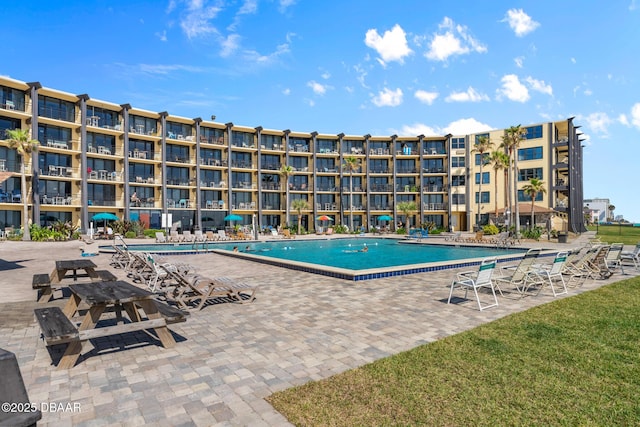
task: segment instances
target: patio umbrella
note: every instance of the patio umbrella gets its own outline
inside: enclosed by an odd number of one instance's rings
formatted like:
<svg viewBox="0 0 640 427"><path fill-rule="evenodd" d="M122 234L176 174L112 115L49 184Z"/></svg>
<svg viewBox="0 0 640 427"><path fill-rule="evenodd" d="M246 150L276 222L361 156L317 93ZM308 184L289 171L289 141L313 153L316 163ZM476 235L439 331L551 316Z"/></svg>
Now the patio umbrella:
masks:
<svg viewBox="0 0 640 427"><path fill-rule="evenodd" d="M317 217L316 216L316 220L321 221L332 221L334 220L330 217L326 215L321 215Z"/></svg>
<svg viewBox="0 0 640 427"><path fill-rule="evenodd" d="M393 218L391 216L387 215L382 215L378 217L378 220L383 221L391 221Z"/></svg>
<svg viewBox="0 0 640 427"><path fill-rule="evenodd" d="M226 221L240 221L243 219L242 216L235 214L230 214L224 217L225 222Z"/></svg>
<svg viewBox="0 0 640 427"><path fill-rule="evenodd" d="M97 221L101 220L108 221L118 221L119 219L115 214L106 212L102 212L104 213L99 213L93 216L91 220Z"/></svg>

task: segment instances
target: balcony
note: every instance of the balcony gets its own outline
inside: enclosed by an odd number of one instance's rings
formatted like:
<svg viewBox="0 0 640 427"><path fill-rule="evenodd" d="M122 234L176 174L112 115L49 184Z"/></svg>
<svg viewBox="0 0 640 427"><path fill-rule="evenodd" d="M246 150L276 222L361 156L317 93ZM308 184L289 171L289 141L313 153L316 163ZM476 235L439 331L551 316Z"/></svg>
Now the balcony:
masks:
<svg viewBox="0 0 640 427"><path fill-rule="evenodd" d="M73 168L66 166L48 165L46 169L40 171L41 175L49 176L64 177L72 177Z"/></svg>
<svg viewBox="0 0 640 427"><path fill-rule="evenodd" d="M41 198L41 204L46 205L70 205L74 204L72 196L66 195L43 195Z"/></svg>
<svg viewBox="0 0 640 427"><path fill-rule="evenodd" d="M47 139L46 146L48 147L60 149L69 149L69 142L67 141L58 140L54 139Z"/></svg>

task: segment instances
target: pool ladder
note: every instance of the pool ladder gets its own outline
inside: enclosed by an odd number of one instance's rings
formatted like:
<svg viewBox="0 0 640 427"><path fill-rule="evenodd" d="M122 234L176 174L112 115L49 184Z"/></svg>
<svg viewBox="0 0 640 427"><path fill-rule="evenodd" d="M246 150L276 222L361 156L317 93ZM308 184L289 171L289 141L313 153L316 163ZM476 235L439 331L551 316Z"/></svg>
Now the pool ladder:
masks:
<svg viewBox="0 0 640 427"><path fill-rule="evenodd" d="M208 241L195 242L195 240L192 244L192 250L198 252L201 250L206 252L209 248L208 245Z"/></svg>

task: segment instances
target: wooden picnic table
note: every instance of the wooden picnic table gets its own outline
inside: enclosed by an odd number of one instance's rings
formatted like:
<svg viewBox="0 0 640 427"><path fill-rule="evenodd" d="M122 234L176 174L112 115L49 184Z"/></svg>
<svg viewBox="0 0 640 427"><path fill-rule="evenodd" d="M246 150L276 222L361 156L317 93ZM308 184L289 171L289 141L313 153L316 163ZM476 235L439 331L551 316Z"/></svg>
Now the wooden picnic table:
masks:
<svg viewBox="0 0 640 427"><path fill-rule="evenodd" d="M164 347L169 348L175 346L175 341L167 326L171 320L167 313L171 311L179 311L154 299L154 294L124 281L117 280L69 285L72 295L65 307L61 311L57 306L34 310L48 345L68 343L66 350L59 363L58 369L67 369L73 367L81 353L83 344L88 340L100 337L116 335L135 331L153 329ZM111 307L116 313L116 324L112 326L98 326L102 316ZM81 303L88 305L90 309L83 314L77 310ZM173 322L184 321L184 315L180 316L173 312ZM71 319L80 315L79 326ZM130 321L126 322L122 315L123 309Z"/></svg>
<svg viewBox="0 0 640 427"><path fill-rule="evenodd" d="M50 278L53 285L59 283L66 278L73 278L74 282L78 280L78 277L89 277L94 280L99 279L99 274L94 270L98 267L92 260L86 259L78 259L76 260L63 260L55 261L55 268L51 274ZM78 276L78 270L83 270L86 274ZM73 271L72 276L67 276L67 272Z"/></svg>

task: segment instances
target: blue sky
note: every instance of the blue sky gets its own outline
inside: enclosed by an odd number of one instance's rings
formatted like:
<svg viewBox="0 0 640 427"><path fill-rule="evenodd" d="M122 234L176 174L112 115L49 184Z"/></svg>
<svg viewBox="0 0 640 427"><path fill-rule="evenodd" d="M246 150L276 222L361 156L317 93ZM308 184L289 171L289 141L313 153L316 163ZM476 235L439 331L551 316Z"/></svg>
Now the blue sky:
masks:
<svg viewBox="0 0 640 427"><path fill-rule="evenodd" d="M0 74L76 94L87 93L89 97L180 116L209 118L214 113L218 122L306 132L385 135L461 134L575 117L585 139L584 180L585 198L606 197L627 220L640 221L640 198L635 193L640 161L640 51L640 0L585 1L400 1L221 0L39 1L1 2L3 54Z"/></svg>

